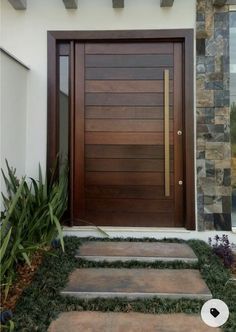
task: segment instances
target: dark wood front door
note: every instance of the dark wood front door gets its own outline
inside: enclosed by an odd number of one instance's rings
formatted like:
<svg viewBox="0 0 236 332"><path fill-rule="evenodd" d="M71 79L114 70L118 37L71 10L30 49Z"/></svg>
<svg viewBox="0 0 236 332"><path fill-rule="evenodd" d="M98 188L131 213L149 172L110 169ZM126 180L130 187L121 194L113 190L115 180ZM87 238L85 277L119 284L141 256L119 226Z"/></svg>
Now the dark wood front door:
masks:
<svg viewBox="0 0 236 332"><path fill-rule="evenodd" d="M80 225L91 223L102 226L133 226L180 227L184 225L183 214L183 171L184 167L183 154L183 119L182 44L177 42L125 42L89 43L75 44L75 97L74 140L74 223Z"/></svg>

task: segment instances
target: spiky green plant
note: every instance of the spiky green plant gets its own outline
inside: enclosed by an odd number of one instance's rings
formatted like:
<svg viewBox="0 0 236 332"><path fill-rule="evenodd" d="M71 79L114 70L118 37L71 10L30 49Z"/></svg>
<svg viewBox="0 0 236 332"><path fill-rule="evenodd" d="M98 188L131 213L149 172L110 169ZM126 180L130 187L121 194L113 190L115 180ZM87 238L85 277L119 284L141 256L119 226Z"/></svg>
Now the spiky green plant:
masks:
<svg viewBox="0 0 236 332"><path fill-rule="evenodd" d="M59 176L55 176L58 163L55 167L48 182L46 175L44 181L41 169L39 165L39 175L37 181L30 177L28 182L24 176L20 181L16 176L16 170L9 167L8 163L6 160L7 176L2 169L2 173L7 191L7 196L2 194L4 206L4 210L2 217L0 230L1 244L0 251L1 273L1 284L5 292L6 297L10 286L15 276L15 268L16 264L23 261L30 265L30 256L32 252L48 244L57 236L59 237L62 249L64 250L64 244L61 226L59 221L66 209L67 205L68 169L67 163L63 166Z"/></svg>

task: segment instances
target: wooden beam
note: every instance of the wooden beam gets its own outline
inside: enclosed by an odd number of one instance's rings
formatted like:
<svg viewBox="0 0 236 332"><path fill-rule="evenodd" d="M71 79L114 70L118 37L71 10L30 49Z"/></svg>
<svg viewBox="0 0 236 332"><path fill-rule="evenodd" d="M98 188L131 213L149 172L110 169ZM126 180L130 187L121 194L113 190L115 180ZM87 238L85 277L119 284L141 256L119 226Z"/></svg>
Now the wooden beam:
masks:
<svg viewBox="0 0 236 332"><path fill-rule="evenodd" d="M113 0L113 8L124 8L124 0Z"/></svg>
<svg viewBox="0 0 236 332"><path fill-rule="evenodd" d="M214 0L213 2L214 6L220 7L226 5L236 5L236 0Z"/></svg>
<svg viewBox="0 0 236 332"><path fill-rule="evenodd" d="M174 0L161 0L160 5L162 7L172 7L174 2Z"/></svg>
<svg viewBox="0 0 236 332"><path fill-rule="evenodd" d="M228 0L213 0L213 5L217 7L221 7L225 5L226 5L227 1Z"/></svg>
<svg viewBox="0 0 236 332"><path fill-rule="evenodd" d="M25 10L27 6L27 0L8 0L11 5L12 5L14 9L19 10Z"/></svg>
<svg viewBox="0 0 236 332"><path fill-rule="evenodd" d="M63 0L64 4L66 9L77 9L78 7L78 0Z"/></svg>

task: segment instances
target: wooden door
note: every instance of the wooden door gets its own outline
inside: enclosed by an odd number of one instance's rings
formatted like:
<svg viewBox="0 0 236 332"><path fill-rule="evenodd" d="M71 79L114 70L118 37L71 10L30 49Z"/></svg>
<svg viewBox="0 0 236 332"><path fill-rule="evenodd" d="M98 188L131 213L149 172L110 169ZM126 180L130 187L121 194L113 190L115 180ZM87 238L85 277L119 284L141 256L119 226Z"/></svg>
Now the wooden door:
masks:
<svg viewBox="0 0 236 332"><path fill-rule="evenodd" d="M102 226L133 226L180 227L184 225L183 214L183 170L184 166L182 149L183 139L182 74L182 44L175 42L110 42L108 43L77 43L75 50L75 85L74 162L74 223L78 225L85 225L91 223ZM164 114L168 107L169 111L168 119ZM168 193L168 178L170 192ZM167 128L169 132L165 135Z"/></svg>

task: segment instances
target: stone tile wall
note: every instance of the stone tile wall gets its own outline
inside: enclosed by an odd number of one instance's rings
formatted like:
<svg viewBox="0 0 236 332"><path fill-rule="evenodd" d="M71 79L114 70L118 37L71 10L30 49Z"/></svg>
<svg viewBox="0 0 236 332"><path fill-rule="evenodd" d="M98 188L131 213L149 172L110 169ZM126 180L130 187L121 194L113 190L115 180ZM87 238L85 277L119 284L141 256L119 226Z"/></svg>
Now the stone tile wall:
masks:
<svg viewBox="0 0 236 332"><path fill-rule="evenodd" d="M197 113L196 117L197 121L197 170L198 226L199 230L231 230L231 179L230 130L229 123L230 119L229 82L229 23L228 6L218 7L213 7L213 0L197 0L196 45L197 56L196 63L196 93Z"/></svg>

